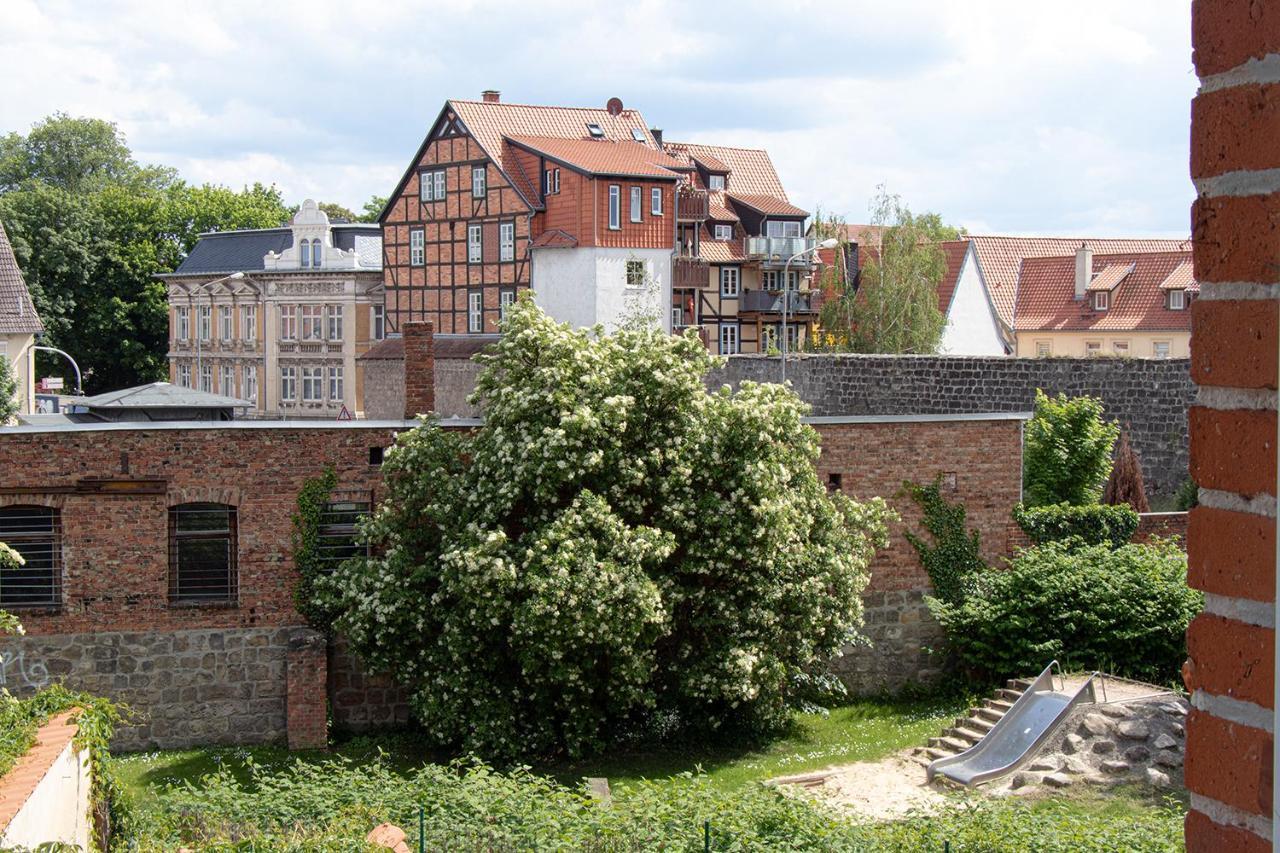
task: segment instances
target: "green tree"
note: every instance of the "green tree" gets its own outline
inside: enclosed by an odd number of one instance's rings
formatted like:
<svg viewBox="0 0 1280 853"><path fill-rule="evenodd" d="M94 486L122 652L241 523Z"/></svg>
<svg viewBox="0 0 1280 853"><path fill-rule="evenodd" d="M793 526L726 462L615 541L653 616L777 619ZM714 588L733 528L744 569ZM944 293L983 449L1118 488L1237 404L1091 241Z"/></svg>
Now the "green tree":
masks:
<svg viewBox="0 0 1280 853"><path fill-rule="evenodd" d="M848 243L842 218L829 216L814 230L821 236L833 235L841 241L836 251L837 265L826 272L822 284L826 297L820 315L823 347L863 353L934 353L940 344L947 319L938 308L938 288L946 269L945 255L936 241L957 236L960 230L944 225L938 213L913 214L899 196L888 193L882 185L873 202L871 224L881 228L877 243L860 253L861 276L856 288L843 266Z"/></svg>
<svg viewBox="0 0 1280 853"><path fill-rule="evenodd" d="M375 194L362 208L362 213L355 221L365 222L369 223L378 222L382 211L388 201L387 197L379 196Z"/></svg>
<svg viewBox="0 0 1280 853"><path fill-rule="evenodd" d="M1065 503L1074 506L1098 503L1112 466L1112 450L1119 432L1119 425L1113 421L1108 423L1103 420L1103 404L1098 398L1087 396L1069 398L1064 394L1050 397L1037 388L1034 415L1026 425L1024 445L1024 493L1027 506L1038 506Z"/></svg>
<svg viewBox="0 0 1280 853"><path fill-rule="evenodd" d="M413 709L429 735L438 743L500 757L599 751L614 733L663 711L691 726L771 726L785 720L790 686L824 665L855 634L870 555L885 542L887 507L879 498L861 503L827 492L817 477L818 434L801 420L807 408L791 391L775 384L744 383L739 392L706 393L704 376L715 361L696 338L631 326L609 336L554 323L525 295L507 317L502 338L484 357L475 397L486 413L484 425L466 437L429 421L400 435L384 461L386 497L362 529L374 556L347 562L320 584L338 628L373 668L390 672L411 690Z"/></svg>
<svg viewBox="0 0 1280 853"><path fill-rule="evenodd" d="M0 574L6 570L20 568L25 562L22 556L15 550L0 541ZM0 636L8 634L23 634L23 628L16 616L0 609ZM3 697L4 691L0 687L0 697ZM0 363L4 363L4 359L0 359Z"/></svg>
<svg viewBox="0 0 1280 853"><path fill-rule="evenodd" d="M17 384L13 369L8 359L4 356L0 356L0 426L9 423L18 414Z"/></svg>
<svg viewBox="0 0 1280 853"><path fill-rule="evenodd" d="M72 353L85 372L85 390L95 392L161 379L166 375L167 309L165 286L152 276L175 269L204 231L279 226L288 216L278 190L257 185L237 191L217 186L192 186L176 179L170 169L137 165L115 127L107 122L56 115L36 126L26 138L12 134L0 144L0 219L4 223L51 344ZM72 379L64 362L39 354L41 373Z"/></svg>

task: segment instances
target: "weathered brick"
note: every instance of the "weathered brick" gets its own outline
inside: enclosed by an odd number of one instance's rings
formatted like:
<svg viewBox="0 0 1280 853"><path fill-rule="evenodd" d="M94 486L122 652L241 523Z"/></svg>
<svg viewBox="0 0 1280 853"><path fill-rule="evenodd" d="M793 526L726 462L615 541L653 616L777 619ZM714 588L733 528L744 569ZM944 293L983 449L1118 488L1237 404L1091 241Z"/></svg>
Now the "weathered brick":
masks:
<svg viewBox="0 0 1280 853"><path fill-rule="evenodd" d="M1191 437L1191 472L1199 486L1248 495L1275 494L1276 478L1276 411L1238 410L1218 410L1195 406L1189 413L1189 422Z"/></svg>
<svg viewBox="0 0 1280 853"><path fill-rule="evenodd" d="M1276 388L1278 356L1277 319L1280 315L1274 302L1261 300L1198 300L1192 305L1194 326L1197 330L1196 345L1192 348L1191 365L1192 377L1197 384L1241 388Z"/></svg>
<svg viewBox="0 0 1280 853"><path fill-rule="evenodd" d="M1274 249L1280 240L1280 193L1235 197L1200 197L1194 202L1192 211L1193 233L1193 253L1195 274L1203 289L1211 288L1213 282L1244 282L1273 283L1280 282L1280 257Z"/></svg>
<svg viewBox="0 0 1280 853"><path fill-rule="evenodd" d="M1280 167L1280 147L1275 144L1280 135L1280 84L1232 87L1198 95L1192 103L1193 120L1202 130L1191 138L1191 174L1193 178L1202 178L1240 170L1256 170Z"/></svg>
<svg viewBox="0 0 1280 853"><path fill-rule="evenodd" d="M1189 662L1184 672L1188 673L1188 690L1201 690L1270 708L1273 704L1274 676L1273 672L1275 635L1272 630L1246 624L1211 614L1200 614L1189 626L1187 634Z"/></svg>
<svg viewBox="0 0 1280 853"><path fill-rule="evenodd" d="M1272 849L1271 844L1248 830L1237 827L1218 824L1202 813L1195 810L1188 812L1185 822L1186 844L1186 853L1223 853L1228 850L1234 853L1271 853Z"/></svg>
<svg viewBox="0 0 1280 853"><path fill-rule="evenodd" d="M1258 515L1199 505L1189 513L1188 540L1188 583L1203 592L1267 602L1274 600L1276 539L1275 520Z"/></svg>
<svg viewBox="0 0 1280 853"><path fill-rule="evenodd" d="M1280 11L1268 0L1194 0L1192 7L1192 40L1194 48L1193 57L1197 72L1202 77L1230 70L1252 59L1260 59L1270 53L1280 52ZM1197 123L1195 133L1203 132Z"/></svg>
<svg viewBox="0 0 1280 853"><path fill-rule="evenodd" d="M1271 736L1265 731L1223 720L1205 712L1193 709L1188 716L1184 772L1187 790L1209 797L1246 812L1259 815L1269 815L1271 810L1272 785L1270 772L1272 743Z"/></svg>

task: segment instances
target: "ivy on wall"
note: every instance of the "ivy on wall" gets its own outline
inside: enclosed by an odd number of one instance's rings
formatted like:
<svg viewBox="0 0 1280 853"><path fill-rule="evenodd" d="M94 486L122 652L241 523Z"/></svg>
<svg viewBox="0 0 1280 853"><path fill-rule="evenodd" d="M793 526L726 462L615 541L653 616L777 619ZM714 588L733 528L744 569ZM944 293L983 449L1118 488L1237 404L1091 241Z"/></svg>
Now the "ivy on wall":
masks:
<svg viewBox="0 0 1280 853"><path fill-rule="evenodd" d="M325 507L337 481L334 469L330 464L321 474L306 481L300 490L297 499L297 510L292 517L293 528L292 543L294 562L299 578L295 591L295 607L313 628L330 635L335 615L316 594L316 580L328 569L321 557L319 543L320 528Z"/></svg>
<svg viewBox="0 0 1280 853"><path fill-rule="evenodd" d="M930 579L936 598L948 604L955 604L962 600L967 579L986 566L980 551L980 533L976 530L966 530L967 514L963 504L950 502L941 494L941 479L927 485L922 485L908 481L904 483L905 491L923 511L922 524L932 538L932 544L910 531L904 535L916 551Z"/></svg>

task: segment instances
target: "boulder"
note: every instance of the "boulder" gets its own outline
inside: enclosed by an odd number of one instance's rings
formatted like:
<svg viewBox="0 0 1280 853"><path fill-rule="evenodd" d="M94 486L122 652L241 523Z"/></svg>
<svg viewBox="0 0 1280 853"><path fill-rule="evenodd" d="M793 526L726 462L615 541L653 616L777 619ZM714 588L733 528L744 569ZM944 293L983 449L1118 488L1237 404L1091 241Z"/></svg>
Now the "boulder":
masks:
<svg viewBox="0 0 1280 853"><path fill-rule="evenodd" d="M1065 737L1062 747L1063 752L1069 755L1079 752L1084 743L1084 739L1079 734L1071 733Z"/></svg>
<svg viewBox="0 0 1280 853"><path fill-rule="evenodd" d="M1152 767L1145 768L1145 776L1147 783L1155 787L1162 788L1170 787L1171 781L1167 773Z"/></svg>
<svg viewBox="0 0 1280 853"><path fill-rule="evenodd" d="M1063 773L1050 773L1043 777L1044 784L1056 788L1064 788L1072 784L1073 780L1070 776Z"/></svg>
<svg viewBox="0 0 1280 853"><path fill-rule="evenodd" d="M1138 745L1129 748L1124 751L1124 759L1132 763L1139 763L1146 762L1151 756L1150 750L1144 746Z"/></svg>
<svg viewBox="0 0 1280 853"><path fill-rule="evenodd" d="M1112 722L1101 714L1091 713L1085 716L1081 724L1079 732L1082 736L1103 736L1109 734L1112 728Z"/></svg>
<svg viewBox="0 0 1280 853"><path fill-rule="evenodd" d="M1161 733L1154 739L1154 746L1158 749L1169 749L1178 747L1178 741L1173 737L1168 734Z"/></svg>
<svg viewBox="0 0 1280 853"><path fill-rule="evenodd" d="M1110 741L1098 741L1093 743L1091 749L1093 753L1103 755L1111 753L1115 751L1116 747L1114 743Z"/></svg>
<svg viewBox="0 0 1280 853"><path fill-rule="evenodd" d="M1145 721L1137 720L1128 720L1118 724L1117 731L1121 737L1132 740L1147 740L1150 736L1150 728Z"/></svg>
<svg viewBox="0 0 1280 853"><path fill-rule="evenodd" d="M1170 768L1174 768L1182 766L1182 757L1179 753L1172 750L1163 750L1155 754L1154 763L1160 766Z"/></svg>
<svg viewBox="0 0 1280 853"><path fill-rule="evenodd" d="M1111 774L1122 774L1130 771L1130 764L1122 760L1107 760L1102 762L1101 766L1104 771Z"/></svg>
<svg viewBox="0 0 1280 853"><path fill-rule="evenodd" d="M1129 716L1129 712L1125 707L1114 705L1101 705L1099 709L1101 713L1109 717L1119 719L1124 719Z"/></svg>

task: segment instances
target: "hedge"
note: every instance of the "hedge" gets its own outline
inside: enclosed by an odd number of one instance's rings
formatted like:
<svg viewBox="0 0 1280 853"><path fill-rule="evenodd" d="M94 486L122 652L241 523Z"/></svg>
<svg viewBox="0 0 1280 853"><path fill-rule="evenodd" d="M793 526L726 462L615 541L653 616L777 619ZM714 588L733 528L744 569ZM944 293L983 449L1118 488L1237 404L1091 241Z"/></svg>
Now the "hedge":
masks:
<svg viewBox="0 0 1280 853"><path fill-rule="evenodd" d="M1020 504L1014 508L1013 518L1026 535L1037 545L1074 539L1082 546L1106 545L1114 550L1129 543L1139 524L1139 515L1128 505L1107 505L1099 504L1078 506L1061 503L1047 506L1029 507Z"/></svg>

